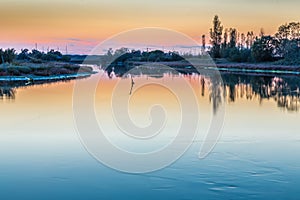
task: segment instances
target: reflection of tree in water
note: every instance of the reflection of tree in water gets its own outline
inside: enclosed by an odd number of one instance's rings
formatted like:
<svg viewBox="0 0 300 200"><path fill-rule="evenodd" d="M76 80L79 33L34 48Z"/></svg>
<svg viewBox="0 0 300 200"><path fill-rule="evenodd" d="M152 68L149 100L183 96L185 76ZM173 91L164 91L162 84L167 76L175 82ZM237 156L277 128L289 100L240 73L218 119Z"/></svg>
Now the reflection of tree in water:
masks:
<svg viewBox="0 0 300 200"><path fill-rule="evenodd" d="M300 93L299 89L300 85L300 77L293 76L277 77L273 76L253 75L248 74L246 75L222 74L220 79L217 74L214 76L208 73L208 75L185 74L184 77L191 81L192 81L192 76L198 80L200 92L201 96L205 96L208 92L209 96L209 100L212 104L214 114L216 114L218 110L227 98L228 103L234 102L238 99L245 99L249 100L258 99L260 105L265 99L267 100L271 99L277 102L277 106L289 111L297 111L300 103ZM178 77L178 73L168 72L160 72L161 76L158 77L143 71L143 74L150 77L161 78L166 77L166 74L171 74ZM131 85L129 94L131 94L134 83L131 79ZM139 76L140 73L136 73L131 76Z"/></svg>
<svg viewBox="0 0 300 200"><path fill-rule="evenodd" d="M276 101L278 107L285 109L289 111L298 111L298 107L300 102L299 90L300 82L300 77L284 77L260 76L256 76L236 75L226 74L222 76L223 80L228 92L227 98L229 102L235 102L236 98L245 98L251 100L256 96L261 104L264 99L272 99Z"/></svg>
<svg viewBox="0 0 300 200"><path fill-rule="evenodd" d="M132 93L133 88L134 84L135 84L133 79L131 75L131 85L129 95L133 94Z"/></svg>
<svg viewBox="0 0 300 200"><path fill-rule="evenodd" d="M273 95L275 96L274 98L277 103L278 107L286 109L289 111L298 111L298 107L300 100L299 89L298 85L296 88L295 85L289 85L282 79L275 79L275 81L273 81L278 83L274 86L274 90L277 92Z"/></svg>
<svg viewBox="0 0 300 200"><path fill-rule="evenodd" d="M217 77L211 77L210 81L209 92L209 99L212 104L213 108L213 113L216 114L218 110L218 108L222 105L223 101L222 96L223 86L222 82L220 78L216 76ZM202 85L202 94L204 94L204 89Z"/></svg>
<svg viewBox="0 0 300 200"><path fill-rule="evenodd" d="M204 77L201 77L200 84L201 82L201 96L204 96L205 92L205 81Z"/></svg>
<svg viewBox="0 0 300 200"><path fill-rule="evenodd" d="M0 86L0 99L15 99L15 88L14 88L7 86L3 86L5 87Z"/></svg>

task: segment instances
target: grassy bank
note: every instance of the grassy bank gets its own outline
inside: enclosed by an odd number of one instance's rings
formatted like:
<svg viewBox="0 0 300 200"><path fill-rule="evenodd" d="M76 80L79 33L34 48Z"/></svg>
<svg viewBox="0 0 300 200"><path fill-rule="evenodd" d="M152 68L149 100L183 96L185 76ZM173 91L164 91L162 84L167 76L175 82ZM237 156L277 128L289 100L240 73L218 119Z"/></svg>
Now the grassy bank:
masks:
<svg viewBox="0 0 300 200"><path fill-rule="evenodd" d="M58 75L66 75L75 74L79 72L80 70L80 73L93 73L93 69L90 67L85 66L81 66L73 64L60 62L47 62L38 64L29 62L19 62L21 63L7 64L1 64L0 67L0 76L37 76L48 77Z"/></svg>

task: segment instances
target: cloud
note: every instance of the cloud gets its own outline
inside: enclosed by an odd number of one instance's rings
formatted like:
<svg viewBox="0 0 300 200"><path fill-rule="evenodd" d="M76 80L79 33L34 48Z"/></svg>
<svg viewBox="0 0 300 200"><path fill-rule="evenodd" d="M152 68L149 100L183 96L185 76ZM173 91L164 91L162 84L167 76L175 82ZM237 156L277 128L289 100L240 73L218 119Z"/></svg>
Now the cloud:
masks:
<svg viewBox="0 0 300 200"><path fill-rule="evenodd" d="M75 38L66 38L65 40L77 42L81 42L82 40L83 39Z"/></svg>

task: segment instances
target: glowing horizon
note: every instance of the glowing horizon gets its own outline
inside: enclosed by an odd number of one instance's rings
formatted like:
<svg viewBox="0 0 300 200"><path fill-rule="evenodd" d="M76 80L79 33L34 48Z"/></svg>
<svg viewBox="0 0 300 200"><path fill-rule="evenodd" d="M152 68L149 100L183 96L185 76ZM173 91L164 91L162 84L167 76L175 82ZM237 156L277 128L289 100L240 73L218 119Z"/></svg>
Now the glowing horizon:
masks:
<svg viewBox="0 0 300 200"><path fill-rule="evenodd" d="M203 0L172 1L172 0L144 2L133 0L121 1L123 0L90 0L86 1L80 0L54 0L50 2L45 0L41 0L37 2L30 0L1 0L0 15L1 32L0 33L0 48L5 48L12 47L17 49L26 48L33 49L38 42L38 50L55 49L59 48L63 53L67 44L69 53L87 53L100 42L112 36L121 32L137 28L150 27L158 27L170 29L183 33L200 42L202 33L208 36L209 29L211 26L213 17L216 13L220 18L224 27L235 27L241 32L253 31L258 35L260 28L264 28L266 34L274 34L279 26L287 22L295 21L299 21L300 17L298 9L300 6L300 2L295 0L278 1L272 0L259 1L229 0L225 3L221 0L213 0L209 1Z"/></svg>

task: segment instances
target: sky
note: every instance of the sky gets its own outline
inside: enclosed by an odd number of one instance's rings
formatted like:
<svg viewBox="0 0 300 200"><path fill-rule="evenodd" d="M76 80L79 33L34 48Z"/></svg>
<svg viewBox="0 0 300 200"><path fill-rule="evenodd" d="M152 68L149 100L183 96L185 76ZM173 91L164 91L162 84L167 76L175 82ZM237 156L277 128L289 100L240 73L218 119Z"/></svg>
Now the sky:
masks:
<svg viewBox="0 0 300 200"><path fill-rule="evenodd" d="M181 0L153 0L149 1L133 0L54 0L50 1L46 0L0 0L0 48L13 47L17 49L24 48L34 48L37 42L38 49L46 51L47 48L59 49L65 51L67 45L68 53L88 53L94 47L101 42L110 37L121 32L133 29L147 27L159 27L174 30L185 34L199 42L202 34L208 35L209 29L211 26L213 17L216 13L220 18L224 27L235 27L241 32L252 30L258 34L262 26L267 34L274 34L280 24L293 21L300 21L300 0Z"/></svg>

